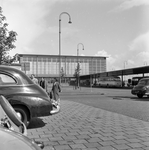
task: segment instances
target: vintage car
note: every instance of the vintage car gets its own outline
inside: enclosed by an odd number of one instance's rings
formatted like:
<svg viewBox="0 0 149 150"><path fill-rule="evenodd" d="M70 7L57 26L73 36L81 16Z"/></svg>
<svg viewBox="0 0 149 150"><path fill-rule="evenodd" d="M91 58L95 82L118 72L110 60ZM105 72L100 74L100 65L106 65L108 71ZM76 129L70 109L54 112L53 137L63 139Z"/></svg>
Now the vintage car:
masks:
<svg viewBox="0 0 149 150"><path fill-rule="evenodd" d="M40 86L36 84L24 73L22 71L12 67L0 65L0 95L3 95L10 103L14 109L17 113L17 114L25 125L27 126L33 117L48 116L52 113L49 112L53 111L53 106L51 101L48 95Z"/></svg>
<svg viewBox="0 0 149 150"><path fill-rule="evenodd" d="M37 142L28 138L26 135L27 135L27 131L26 127L23 122L19 119L15 111L6 99L1 95L0 96L0 144L1 148L0 149L5 150L40 150L44 148L44 144L41 142Z"/></svg>
<svg viewBox="0 0 149 150"><path fill-rule="evenodd" d="M147 95L149 98L149 78L144 78L140 79L137 85L133 87L133 90L132 88L131 92L133 95L137 95L139 99L140 98L141 98L145 95Z"/></svg>
<svg viewBox="0 0 149 150"><path fill-rule="evenodd" d="M21 135L21 134L11 130L7 129L3 127L0 127L0 140L1 138L0 142L1 148L3 150L40 150L42 149L38 146L37 145L36 143L25 136Z"/></svg>

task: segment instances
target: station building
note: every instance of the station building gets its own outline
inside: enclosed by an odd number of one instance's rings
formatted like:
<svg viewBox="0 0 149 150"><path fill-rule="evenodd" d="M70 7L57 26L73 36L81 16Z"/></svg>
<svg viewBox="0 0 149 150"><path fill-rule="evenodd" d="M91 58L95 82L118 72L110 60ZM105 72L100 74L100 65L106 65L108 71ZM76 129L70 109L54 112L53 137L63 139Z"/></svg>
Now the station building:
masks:
<svg viewBox="0 0 149 150"><path fill-rule="evenodd" d="M61 55L59 58L59 55L45 55L27 54L18 54L19 58L19 62L21 65L21 70L24 71L29 77L32 73L33 74L38 78L44 77L45 78L50 78L59 77L59 61L61 58L61 68L65 74L65 78L69 78L69 79L74 77L75 70L79 61L80 65L80 76L82 75L86 75L98 73L106 72L106 57L92 56L77 56Z"/></svg>

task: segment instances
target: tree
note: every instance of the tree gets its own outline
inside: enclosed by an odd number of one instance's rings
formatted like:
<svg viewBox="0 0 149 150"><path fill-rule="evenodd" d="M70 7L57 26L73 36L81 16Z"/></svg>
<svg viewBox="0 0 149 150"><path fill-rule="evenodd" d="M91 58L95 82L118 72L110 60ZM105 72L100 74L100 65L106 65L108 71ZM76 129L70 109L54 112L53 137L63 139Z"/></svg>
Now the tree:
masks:
<svg viewBox="0 0 149 150"><path fill-rule="evenodd" d="M63 67L62 67L60 72L61 78L62 80L64 78L66 74L65 73Z"/></svg>
<svg viewBox="0 0 149 150"><path fill-rule="evenodd" d="M15 60L15 56L13 57L9 56L9 51L15 48L15 45L13 44L16 40L17 33L13 31L8 31L7 26L9 25L5 22L6 18L2 13L2 9L0 6L0 65L3 64L10 64Z"/></svg>
<svg viewBox="0 0 149 150"><path fill-rule="evenodd" d="M79 78L81 69L80 68L80 64L78 63L77 62L77 66L75 70L74 77L76 77L76 79L78 87L79 89Z"/></svg>
<svg viewBox="0 0 149 150"><path fill-rule="evenodd" d="M65 73L63 67L62 67L60 72L61 76L62 79L65 75Z"/></svg>

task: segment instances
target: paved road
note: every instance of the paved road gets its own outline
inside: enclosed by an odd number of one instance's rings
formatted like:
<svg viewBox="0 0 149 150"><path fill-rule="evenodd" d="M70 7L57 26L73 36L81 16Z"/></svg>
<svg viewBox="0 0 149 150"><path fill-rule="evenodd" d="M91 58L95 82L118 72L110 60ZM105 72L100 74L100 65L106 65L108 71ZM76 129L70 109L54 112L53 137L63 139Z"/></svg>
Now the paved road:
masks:
<svg viewBox="0 0 149 150"><path fill-rule="evenodd" d="M147 105L148 101L136 101L136 98L132 99L125 96L123 97L119 97L120 92L121 91L117 90L117 97L111 90L97 91L100 89L93 89L92 91L89 89L81 89L81 91L74 91L69 88L63 88L61 104L61 111L57 114L50 116L44 117L40 117L33 120L30 125L28 131L28 137L35 140L39 141L43 141L45 145L45 150L149 150L149 122L147 122L129 117L118 113L115 113L98 108L101 107L106 107L106 109L110 109L115 106L119 103L119 108L123 104L127 103L128 108L131 101L134 105L139 102L143 103L143 102ZM128 91L123 91L122 90L123 95L126 92L126 96ZM126 107L123 111L127 109ZM93 107L90 105L94 105ZM80 104L85 103L87 104ZM109 106L107 104L108 102Z"/></svg>
<svg viewBox="0 0 149 150"><path fill-rule="evenodd" d="M149 98L145 97L141 99L137 98L137 97L132 95L130 89L115 89L109 88L111 89L103 88L88 88L82 87L80 91L80 89L75 90L74 91L72 87L64 87L62 88L63 92L61 94L61 99L64 100L73 101L77 102L91 106L98 108L125 115L138 119L149 122Z"/></svg>

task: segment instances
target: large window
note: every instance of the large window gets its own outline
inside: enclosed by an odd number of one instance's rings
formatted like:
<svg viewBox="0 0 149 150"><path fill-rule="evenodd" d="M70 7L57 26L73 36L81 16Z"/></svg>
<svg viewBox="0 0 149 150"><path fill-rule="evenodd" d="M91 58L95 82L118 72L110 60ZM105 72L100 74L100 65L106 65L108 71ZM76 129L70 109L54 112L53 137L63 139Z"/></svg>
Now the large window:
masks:
<svg viewBox="0 0 149 150"><path fill-rule="evenodd" d="M61 66L66 74L67 77L73 77L73 75L77 66L77 62L79 62L81 68L80 75L85 75L94 73L98 73L105 72L106 70L106 59L101 57L81 57L77 58L75 55L74 57L68 56L64 56L66 57L61 56ZM41 76L47 75L45 76L55 76L59 75L59 56L38 56L34 55L36 56L23 56L25 57L21 58L21 62L29 62L30 64L30 68L29 72L27 69L26 72L28 74L33 74Z"/></svg>

